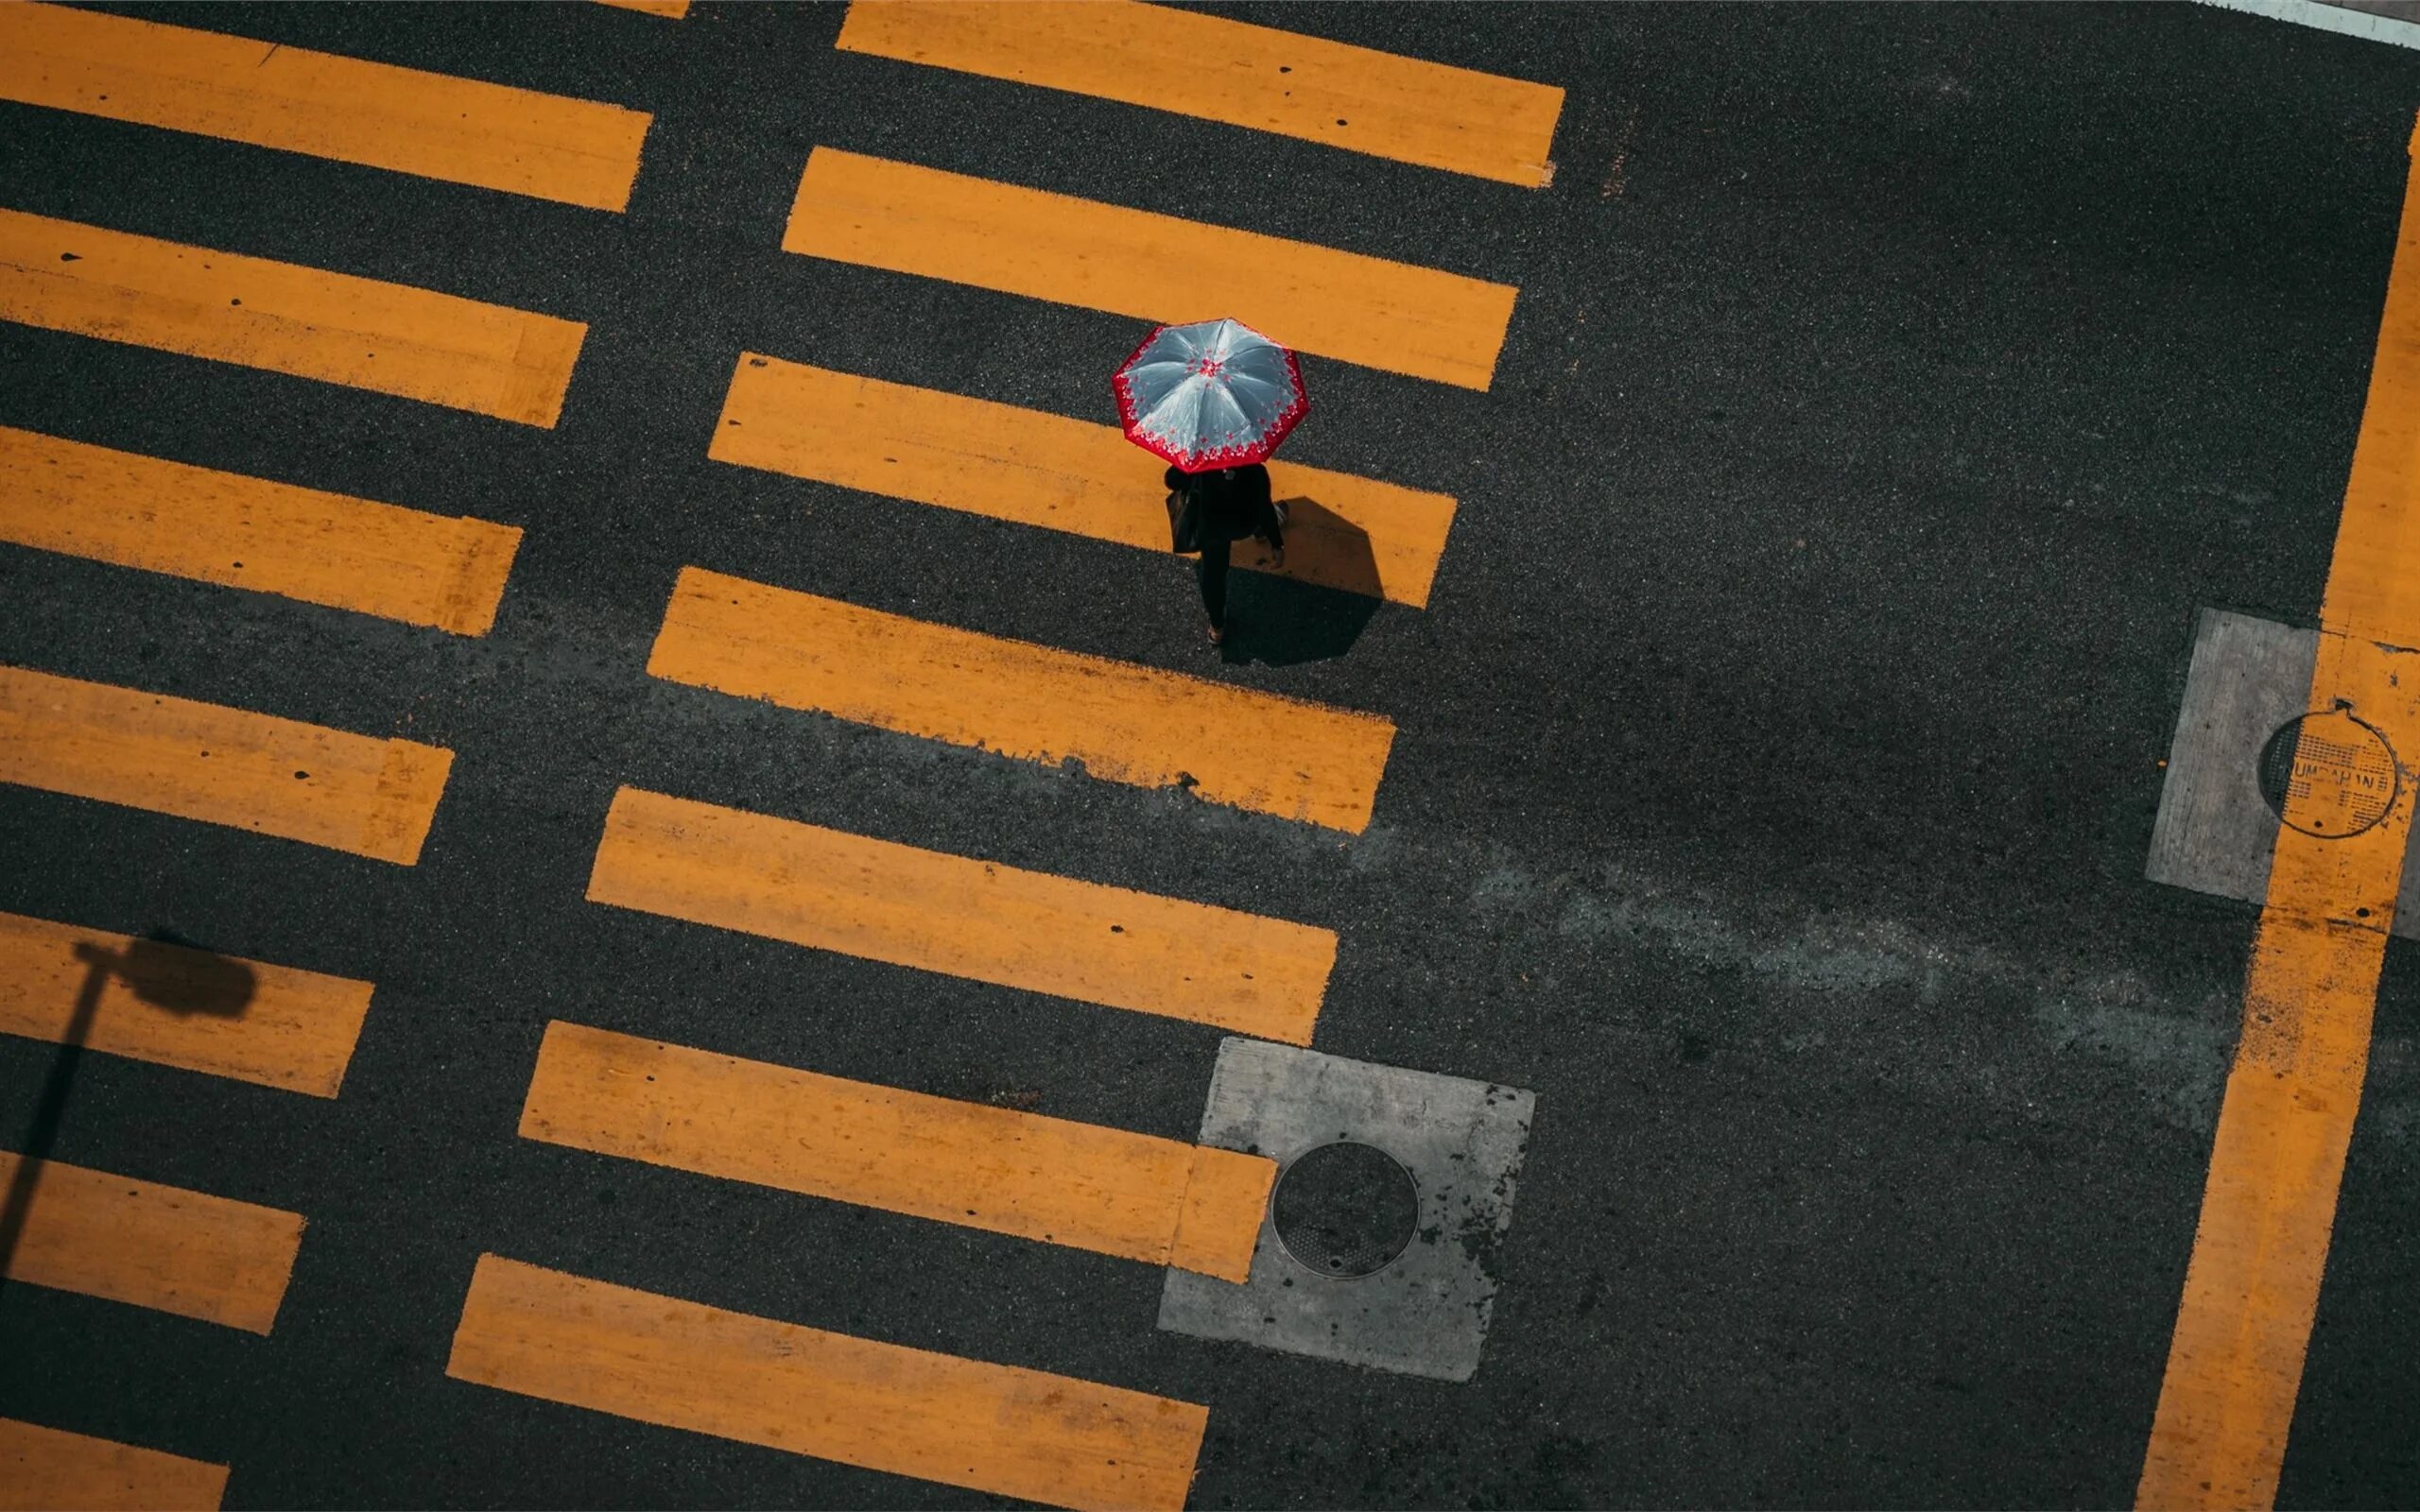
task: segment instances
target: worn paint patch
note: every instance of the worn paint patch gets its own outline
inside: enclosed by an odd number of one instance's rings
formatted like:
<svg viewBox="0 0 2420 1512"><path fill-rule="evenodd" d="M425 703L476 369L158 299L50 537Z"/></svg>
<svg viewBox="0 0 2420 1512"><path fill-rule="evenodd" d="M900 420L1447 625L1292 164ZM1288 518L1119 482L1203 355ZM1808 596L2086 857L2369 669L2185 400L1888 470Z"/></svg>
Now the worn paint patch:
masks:
<svg viewBox="0 0 2420 1512"><path fill-rule="evenodd" d="M1467 1381L1478 1371L1497 1287L1496 1251L1510 1229L1514 1188L1534 1105L1532 1092L1231 1038L1221 1045L1199 1139L1205 1145L1262 1154L1284 1165L1313 1148L1342 1140L1374 1145L1395 1158L1410 1174L1418 1192L1418 1221L1411 1244L1394 1263L1372 1275L1339 1280L1316 1273L1288 1254L1265 1217L1248 1281L1239 1288L1172 1269L1164 1287L1159 1328L1439 1380Z"/></svg>

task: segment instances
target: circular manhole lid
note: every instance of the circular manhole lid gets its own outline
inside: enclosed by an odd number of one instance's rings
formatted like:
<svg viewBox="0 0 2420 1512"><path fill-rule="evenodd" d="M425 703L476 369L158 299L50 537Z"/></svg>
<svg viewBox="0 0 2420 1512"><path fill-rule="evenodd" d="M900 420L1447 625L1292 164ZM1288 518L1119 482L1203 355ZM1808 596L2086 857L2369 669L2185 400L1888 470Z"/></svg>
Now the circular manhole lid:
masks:
<svg viewBox="0 0 2420 1512"><path fill-rule="evenodd" d="M1280 1175L1272 1200L1274 1229L1284 1248L1295 1261L1322 1275L1345 1279L1374 1274L1395 1261L1410 1244L1418 1222L1418 1194L1411 1174L1391 1155L1372 1144L1340 1142L1315 1147L1291 1161Z"/></svg>
<svg viewBox="0 0 2420 1512"><path fill-rule="evenodd" d="M2257 761L2257 783L2263 799L2286 825L2322 838L2341 838L2361 833L2378 823L2394 806L2400 785L2394 753L2376 729L2340 709L2303 714L2279 727L2264 745Z"/></svg>

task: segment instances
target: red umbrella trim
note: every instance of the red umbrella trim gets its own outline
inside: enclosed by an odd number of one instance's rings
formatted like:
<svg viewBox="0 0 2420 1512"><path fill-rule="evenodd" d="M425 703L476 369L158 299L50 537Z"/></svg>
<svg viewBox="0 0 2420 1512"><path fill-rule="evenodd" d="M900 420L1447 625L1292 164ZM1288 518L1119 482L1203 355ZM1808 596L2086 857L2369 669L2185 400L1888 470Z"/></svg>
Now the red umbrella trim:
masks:
<svg viewBox="0 0 2420 1512"><path fill-rule="evenodd" d="M1253 441L1186 454L1137 429L1138 418L1127 372L1137 359L1170 326L1164 324L1155 328L1139 342L1113 377L1113 390L1117 402L1123 431L1129 440L1189 473L1268 459L1307 413L1310 405L1293 349L1279 346L1290 380L1291 399L1261 437Z"/></svg>

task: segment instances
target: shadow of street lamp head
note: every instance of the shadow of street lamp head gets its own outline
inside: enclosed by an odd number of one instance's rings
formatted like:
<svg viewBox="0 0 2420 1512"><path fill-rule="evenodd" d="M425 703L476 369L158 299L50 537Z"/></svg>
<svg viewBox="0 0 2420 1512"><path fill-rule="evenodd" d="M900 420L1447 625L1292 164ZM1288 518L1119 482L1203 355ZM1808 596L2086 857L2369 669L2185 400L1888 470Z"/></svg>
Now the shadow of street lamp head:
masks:
<svg viewBox="0 0 2420 1512"><path fill-rule="evenodd" d="M75 954L87 968L84 981L21 1143L0 1209L0 1282L8 1276L63 1117L69 1096L109 979L113 975L126 984L140 1003L182 1016L204 1015L231 1019L240 1016L253 999L258 975L249 964L195 947L165 930L156 930L147 937L131 940L122 952L86 941L75 945Z"/></svg>
<svg viewBox="0 0 2420 1512"><path fill-rule="evenodd" d="M256 988L256 974L249 964L199 948L163 928L133 941L121 953L85 942L75 947L78 958L101 973L115 975L144 1003L180 1015L239 1017L250 1005Z"/></svg>

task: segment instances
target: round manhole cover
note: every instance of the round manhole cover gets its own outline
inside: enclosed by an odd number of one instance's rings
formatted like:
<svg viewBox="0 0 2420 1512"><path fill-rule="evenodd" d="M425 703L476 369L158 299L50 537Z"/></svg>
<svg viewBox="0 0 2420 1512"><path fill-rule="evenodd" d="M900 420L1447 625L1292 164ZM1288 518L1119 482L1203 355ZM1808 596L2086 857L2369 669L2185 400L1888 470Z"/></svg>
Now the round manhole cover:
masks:
<svg viewBox="0 0 2420 1512"><path fill-rule="evenodd" d="M1291 1258L1322 1275L1342 1278L1369 1276L1384 1268L1401 1255L1413 1237L1418 1216L1418 1195L1411 1175L1392 1156L1371 1144L1341 1142L1316 1147L1294 1160L1280 1175L1273 1197L1273 1223L1279 1240Z"/></svg>
<svg viewBox="0 0 2420 1512"><path fill-rule="evenodd" d="M2257 762L2257 780L2262 798L2287 825L2324 839L2358 834L2379 822L2394 805L2400 786L2394 753L2375 729L2340 709L2305 714L2279 727L2265 743Z"/></svg>

